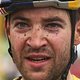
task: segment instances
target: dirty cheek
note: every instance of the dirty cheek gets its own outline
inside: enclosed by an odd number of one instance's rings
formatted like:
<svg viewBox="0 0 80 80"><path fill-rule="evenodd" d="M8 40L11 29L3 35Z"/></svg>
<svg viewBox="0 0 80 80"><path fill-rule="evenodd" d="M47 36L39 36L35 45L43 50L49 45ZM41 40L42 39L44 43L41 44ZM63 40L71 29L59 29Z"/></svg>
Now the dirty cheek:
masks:
<svg viewBox="0 0 80 80"><path fill-rule="evenodd" d="M16 33L18 34L14 33L11 33L10 38L11 38L11 42L12 46L15 50L16 51L21 51L23 49L24 45L25 38L26 34L20 34Z"/></svg>
<svg viewBox="0 0 80 80"><path fill-rule="evenodd" d="M62 45L66 43L64 43L65 41L65 40L63 36L59 36L57 33L56 35L50 34L46 34L46 38L48 42L48 43L52 49L53 49L54 53L59 53L57 52L61 50L59 49L65 45Z"/></svg>
<svg viewBox="0 0 80 80"><path fill-rule="evenodd" d="M24 33L24 38L26 35L26 33Z"/></svg>
<svg viewBox="0 0 80 80"><path fill-rule="evenodd" d="M37 31L41 30L39 29L38 27Z"/></svg>

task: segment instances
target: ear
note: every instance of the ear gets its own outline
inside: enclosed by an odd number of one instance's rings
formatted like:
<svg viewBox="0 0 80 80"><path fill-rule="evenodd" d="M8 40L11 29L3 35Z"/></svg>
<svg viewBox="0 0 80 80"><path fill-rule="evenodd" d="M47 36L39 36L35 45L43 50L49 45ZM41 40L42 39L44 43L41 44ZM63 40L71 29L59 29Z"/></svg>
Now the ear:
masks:
<svg viewBox="0 0 80 80"><path fill-rule="evenodd" d="M74 44L77 45L80 43L80 19L79 19L76 24L75 31L75 39Z"/></svg>

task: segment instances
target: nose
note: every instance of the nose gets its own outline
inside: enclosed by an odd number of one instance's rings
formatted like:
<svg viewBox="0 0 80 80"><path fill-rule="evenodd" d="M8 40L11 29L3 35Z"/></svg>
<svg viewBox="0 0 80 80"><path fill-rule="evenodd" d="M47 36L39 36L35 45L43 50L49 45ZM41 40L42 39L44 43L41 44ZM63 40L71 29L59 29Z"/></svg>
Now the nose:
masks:
<svg viewBox="0 0 80 80"><path fill-rule="evenodd" d="M39 48L47 45L47 41L43 34L44 33L41 29L37 28L33 30L31 34L28 38L26 42L26 44L33 48L38 49Z"/></svg>

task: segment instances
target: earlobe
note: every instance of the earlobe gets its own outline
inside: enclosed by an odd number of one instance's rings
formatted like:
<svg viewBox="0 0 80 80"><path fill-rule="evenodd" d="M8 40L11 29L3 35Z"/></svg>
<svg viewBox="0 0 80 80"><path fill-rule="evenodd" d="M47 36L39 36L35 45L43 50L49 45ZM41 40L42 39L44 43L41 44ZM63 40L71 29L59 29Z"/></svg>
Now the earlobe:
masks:
<svg viewBox="0 0 80 80"><path fill-rule="evenodd" d="M80 20L78 21L77 21L75 29L75 39L74 44L76 45L80 44Z"/></svg>

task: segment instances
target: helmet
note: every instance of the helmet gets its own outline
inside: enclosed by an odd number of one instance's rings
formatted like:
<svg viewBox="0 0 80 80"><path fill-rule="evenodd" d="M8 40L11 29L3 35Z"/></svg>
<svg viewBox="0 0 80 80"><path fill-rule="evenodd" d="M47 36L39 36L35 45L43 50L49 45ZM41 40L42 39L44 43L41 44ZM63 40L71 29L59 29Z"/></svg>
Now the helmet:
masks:
<svg viewBox="0 0 80 80"><path fill-rule="evenodd" d="M17 9L21 9L26 7L24 6L31 7L42 7L53 6L58 8L67 9L74 10L80 7L80 0L0 0L0 7L2 7L0 11L1 13L6 15L17 10Z"/></svg>
<svg viewBox="0 0 80 80"><path fill-rule="evenodd" d="M27 8L31 7L29 8L34 7L48 7L49 6L57 8L65 9L70 11L71 20L72 28L71 45L71 49L70 60L68 64L62 74L62 80L65 80L67 76L69 69L71 65L75 60L77 57L77 53L76 55L77 51L74 50L74 38L75 26L76 18L75 20L76 14L75 16L76 11L80 6L80 0L0 0L0 8L1 6L0 12L5 15L5 16L17 11L18 10L23 9L21 8L25 8L26 5L26 8L29 7ZM11 50L11 45L9 40L9 47L10 45L9 52L12 57Z"/></svg>

